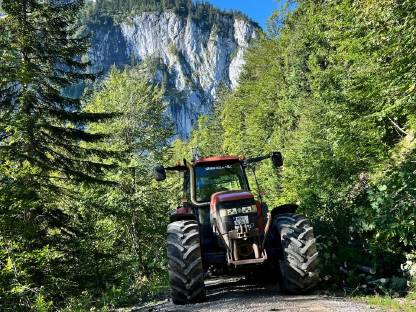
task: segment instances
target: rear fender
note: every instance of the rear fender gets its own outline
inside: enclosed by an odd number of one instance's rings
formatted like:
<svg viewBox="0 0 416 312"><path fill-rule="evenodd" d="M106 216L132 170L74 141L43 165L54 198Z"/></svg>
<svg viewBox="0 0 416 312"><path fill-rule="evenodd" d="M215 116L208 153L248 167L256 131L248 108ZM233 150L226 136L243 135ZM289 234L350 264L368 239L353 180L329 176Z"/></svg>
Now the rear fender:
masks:
<svg viewBox="0 0 416 312"><path fill-rule="evenodd" d="M176 211L172 214L170 216L170 223L177 221L194 220L196 221L197 219L195 215L193 214L191 209L189 208L182 207L178 207Z"/></svg>
<svg viewBox="0 0 416 312"><path fill-rule="evenodd" d="M298 205L296 204L283 204L272 209L271 214L272 218L273 218L277 215L287 213L295 213L298 207Z"/></svg>

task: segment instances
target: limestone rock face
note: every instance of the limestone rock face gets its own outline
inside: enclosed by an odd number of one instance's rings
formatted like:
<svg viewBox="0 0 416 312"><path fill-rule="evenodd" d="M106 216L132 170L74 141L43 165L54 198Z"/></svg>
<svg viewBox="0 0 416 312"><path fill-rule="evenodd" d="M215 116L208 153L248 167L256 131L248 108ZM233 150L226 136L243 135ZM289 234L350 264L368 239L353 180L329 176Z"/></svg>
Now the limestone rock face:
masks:
<svg viewBox="0 0 416 312"><path fill-rule="evenodd" d="M225 14L220 16L220 21L210 26L207 22L178 15L172 11L146 12L116 20L114 17L105 16L87 26L93 32L92 45L89 53L89 57L95 67L101 69L105 72L113 65L121 68L127 65L143 64L151 73L152 80L163 85L166 91L166 99L169 104L168 113L171 117L176 127L177 135L183 138L187 137L199 115L209 113L220 87L236 88L244 62L243 56L253 39L258 37L259 29L254 23Z"/></svg>

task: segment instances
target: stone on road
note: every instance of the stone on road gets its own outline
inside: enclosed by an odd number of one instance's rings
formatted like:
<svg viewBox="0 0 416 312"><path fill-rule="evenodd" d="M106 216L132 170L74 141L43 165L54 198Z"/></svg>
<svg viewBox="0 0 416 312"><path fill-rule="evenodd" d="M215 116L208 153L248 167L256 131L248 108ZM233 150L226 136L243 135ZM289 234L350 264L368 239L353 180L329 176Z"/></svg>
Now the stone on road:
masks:
<svg viewBox="0 0 416 312"><path fill-rule="evenodd" d="M205 302L191 305L175 305L169 300L145 306L129 309L133 312L194 312L198 311L203 312L266 312L270 311L307 312L366 312L370 311L374 312L379 311L364 304L342 298L331 297L318 295L312 295L292 296L281 294L276 286L253 285L248 284L241 278L231 278L226 279L220 279L210 280L206 282L207 290L207 298Z"/></svg>

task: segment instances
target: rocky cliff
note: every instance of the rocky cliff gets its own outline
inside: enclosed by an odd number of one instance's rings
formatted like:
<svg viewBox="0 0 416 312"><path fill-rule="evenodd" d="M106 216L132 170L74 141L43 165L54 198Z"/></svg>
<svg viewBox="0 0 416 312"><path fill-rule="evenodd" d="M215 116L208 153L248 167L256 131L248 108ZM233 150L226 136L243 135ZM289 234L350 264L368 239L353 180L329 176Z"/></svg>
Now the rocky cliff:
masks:
<svg viewBox="0 0 416 312"><path fill-rule="evenodd" d="M93 32L92 45L90 50L89 57L95 67L107 71L113 65L120 67L142 63L151 73L154 81L163 85L166 91L166 98L169 104L168 112L176 125L178 135L184 138L188 136L193 125L200 114L206 114L211 110L215 97L221 87L235 88L244 63L243 56L245 50L258 35L259 29L254 23L230 14L224 14L217 17L217 22L210 24L203 20L180 15L171 10L159 12L144 12L121 17L106 15L88 23L88 28Z"/></svg>

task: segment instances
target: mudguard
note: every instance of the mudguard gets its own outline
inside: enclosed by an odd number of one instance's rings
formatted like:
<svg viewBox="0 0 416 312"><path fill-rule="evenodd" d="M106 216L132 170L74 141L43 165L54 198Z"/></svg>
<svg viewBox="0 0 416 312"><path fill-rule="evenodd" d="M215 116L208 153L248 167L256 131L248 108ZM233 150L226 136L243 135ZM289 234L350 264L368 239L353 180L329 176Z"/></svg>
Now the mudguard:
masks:
<svg viewBox="0 0 416 312"><path fill-rule="evenodd" d="M193 214L191 209L183 207L178 207L176 211L170 215L170 223L178 221L195 220L197 220L196 216Z"/></svg>
<svg viewBox="0 0 416 312"><path fill-rule="evenodd" d="M298 207L298 205L296 204L283 204L272 209L271 214L272 218L273 218L277 215L287 213L295 213Z"/></svg>

